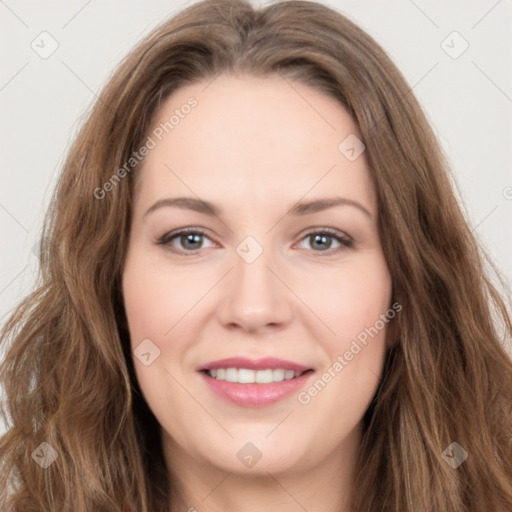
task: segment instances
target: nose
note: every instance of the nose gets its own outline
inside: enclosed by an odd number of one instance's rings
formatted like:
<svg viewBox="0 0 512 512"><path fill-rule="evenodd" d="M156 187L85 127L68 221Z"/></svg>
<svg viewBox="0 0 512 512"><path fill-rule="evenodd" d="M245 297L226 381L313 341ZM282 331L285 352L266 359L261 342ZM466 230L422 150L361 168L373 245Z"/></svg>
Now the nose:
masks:
<svg viewBox="0 0 512 512"><path fill-rule="evenodd" d="M270 257L270 250L264 250L258 257L250 263L235 252L233 259L234 268L226 277L223 287L219 292L223 296L217 312L218 318L224 327L231 329L239 329L252 333L270 330L276 331L285 328L290 322L293 316L293 294L286 284L286 276L280 275L275 259Z"/></svg>

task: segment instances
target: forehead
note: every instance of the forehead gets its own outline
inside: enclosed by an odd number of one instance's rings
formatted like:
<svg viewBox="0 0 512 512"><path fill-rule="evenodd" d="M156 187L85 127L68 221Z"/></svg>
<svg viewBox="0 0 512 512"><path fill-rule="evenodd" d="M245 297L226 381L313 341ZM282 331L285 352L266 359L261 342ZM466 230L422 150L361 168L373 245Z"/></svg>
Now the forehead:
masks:
<svg viewBox="0 0 512 512"><path fill-rule="evenodd" d="M366 201L369 208L374 208L375 196L364 153L354 161L350 161L339 149L340 143L349 137L360 137L357 125L346 110L337 100L314 88L277 76L260 78L256 77L222 75L212 80L185 86L174 92L161 106L154 120L150 135L155 141L155 146L145 158L138 180L137 195L158 199L166 193L191 195L195 194L204 199L220 198L224 201L243 197L250 198L262 206L271 200L286 199L287 204L306 195L311 196L342 194L346 192Z"/></svg>

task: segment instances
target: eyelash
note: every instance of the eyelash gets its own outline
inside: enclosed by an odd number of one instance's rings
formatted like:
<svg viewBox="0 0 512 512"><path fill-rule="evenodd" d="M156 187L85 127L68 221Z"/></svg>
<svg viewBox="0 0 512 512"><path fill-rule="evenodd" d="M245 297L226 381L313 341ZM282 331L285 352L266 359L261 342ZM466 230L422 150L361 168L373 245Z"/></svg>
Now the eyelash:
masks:
<svg viewBox="0 0 512 512"><path fill-rule="evenodd" d="M301 241L309 237L319 234L323 234L334 239L342 245L334 250L329 249L324 251L313 251L319 255L324 253L327 255L331 255L352 247L354 242L351 237L331 228L317 228L306 233L301 239ZM193 251L183 250L177 249L172 246L170 242L174 239L180 236L192 234L197 234L209 238L206 232L200 228L188 228L167 233L166 233L156 240L156 244L164 246L172 252L185 255L195 255L202 249L197 249Z"/></svg>

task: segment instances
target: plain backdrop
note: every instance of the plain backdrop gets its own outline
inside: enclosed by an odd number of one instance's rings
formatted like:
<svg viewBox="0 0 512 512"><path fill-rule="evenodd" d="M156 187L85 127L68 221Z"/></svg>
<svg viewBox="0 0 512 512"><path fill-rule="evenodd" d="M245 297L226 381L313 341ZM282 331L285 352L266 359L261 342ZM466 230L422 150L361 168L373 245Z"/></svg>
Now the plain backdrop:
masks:
<svg viewBox="0 0 512 512"><path fill-rule="evenodd" d="M122 57L155 26L190 3L182 0L153 1L74 0L56 1L0 0L0 174L0 225L2 245L0 275L0 324L4 323L11 310L32 288L37 271L37 248L44 213L67 151L89 107ZM322 2L342 12L368 32L383 46L405 76L423 107L452 166L453 176L470 223L496 264L503 271L508 287L512 276L511 214L512 210L512 61L511 0L454 0L439 2L432 0L353 0L327 0ZM264 5L271 2L255 0L254 5Z"/></svg>

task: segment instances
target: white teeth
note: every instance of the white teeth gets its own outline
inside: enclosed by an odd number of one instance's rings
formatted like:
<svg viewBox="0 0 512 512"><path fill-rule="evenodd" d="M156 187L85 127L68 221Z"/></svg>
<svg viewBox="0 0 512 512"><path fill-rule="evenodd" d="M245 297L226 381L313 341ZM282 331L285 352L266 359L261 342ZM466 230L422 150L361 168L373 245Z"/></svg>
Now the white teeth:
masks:
<svg viewBox="0 0 512 512"><path fill-rule="evenodd" d="M237 382L238 380L238 370L237 372L236 368L227 368L226 370L225 379L226 381L231 382Z"/></svg>
<svg viewBox="0 0 512 512"><path fill-rule="evenodd" d="M265 369L267 370L262 370L256 371L255 378L255 382L257 383L264 384L273 382L273 371L270 369Z"/></svg>
<svg viewBox="0 0 512 512"><path fill-rule="evenodd" d="M283 380L284 380L285 374L285 370L281 369L276 369L272 370L272 378L274 382L279 382Z"/></svg>
<svg viewBox="0 0 512 512"><path fill-rule="evenodd" d="M213 378L230 382L241 383L245 384L250 383L266 384L274 382L280 382L284 380L289 380L297 377L301 375L302 371L297 371L281 369L274 369L256 370L241 368L220 368L216 369L208 370L208 375Z"/></svg>
<svg viewBox="0 0 512 512"><path fill-rule="evenodd" d="M238 382L241 383L254 383L255 381L255 370L247 369L239 369L238 372ZM233 368L234 372L237 372L237 370Z"/></svg>

